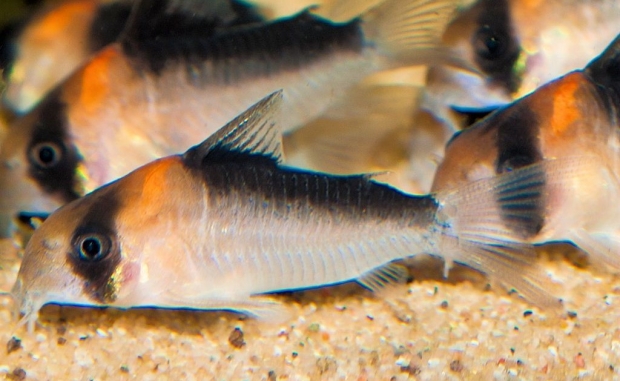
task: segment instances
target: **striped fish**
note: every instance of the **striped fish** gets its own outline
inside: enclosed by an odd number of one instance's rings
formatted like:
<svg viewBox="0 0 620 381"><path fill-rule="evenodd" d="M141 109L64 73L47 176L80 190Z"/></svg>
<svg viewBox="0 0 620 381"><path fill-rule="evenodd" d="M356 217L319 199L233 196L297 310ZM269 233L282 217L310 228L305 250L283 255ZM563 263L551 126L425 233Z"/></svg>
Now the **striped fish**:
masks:
<svg viewBox="0 0 620 381"><path fill-rule="evenodd" d="M276 92L253 106L202 143L182 154L159 159L57 210L37 229L28 244L12 295L31 329L43 304L52 303L92 306L227 309L265 317L276 311L275 301L256 294L329 285L355 279L372 290L403 278L406 272L392 261L425 252L445 258L446 273L454 262L465 264L518 291L535 303L552 306L555 300L539 287L542 278L531 261L536 257L518 244L518 237L504 227L499 210L514 210L517 214L538 204L541 173L529 173L527 177L505 176L465 186L459 190L416 197L373 181L370 176L334 176L281 166L281 133L275 120L282 95Z"/></svg>
<svg viewBox="0 0 620 381"><path fill-rule="evenodd" d="M533 93L494 113L474 126L456 135L447 146L445 157L435 176L433 190L438 191L462 186L470 182L508 172L533 170L545 172L545 201L528 216L511 223L524 239L534 243L558 241L571 241L588 253L593 263L617 271L620 267L620 210L617 206L620 193L620 37L617 37L604 52L583 69L572 72L542 87Z"/></svg>
<svg viewBox="0 0 620 381"><path fill-rule="evenodd" d="M21 212L51 212L59 206L122 176L139 166L160 157L183 151L212 133L266 94L284 88L285 118L282 122L282 130L290 131L317 117L353 86L371 73L395 66L444 59L438 38L458 4L459 0L387 0L358 18L347 22L335 23L306 11L271 22L234 28L214 34L213 23L202 23L179 34L173 33L181 24L176 18L162 17L156 6L161 0L145 1L122 44L111 44L46 97L34 110L12 125L0 151L0 222L0 235L10 235L14 216ZM151 35L150 29L171 31L153 41L140 36L144 33Z"/></svg>

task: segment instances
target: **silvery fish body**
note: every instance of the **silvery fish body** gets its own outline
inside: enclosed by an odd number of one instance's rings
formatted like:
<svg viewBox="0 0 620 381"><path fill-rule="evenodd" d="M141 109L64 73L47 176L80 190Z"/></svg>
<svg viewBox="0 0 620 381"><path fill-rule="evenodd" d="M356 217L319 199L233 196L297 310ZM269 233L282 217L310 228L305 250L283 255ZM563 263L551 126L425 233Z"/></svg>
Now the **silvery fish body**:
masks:
<svg viewBox="0 0 620 381"><path fill-rule="evenodd" d="M34 323L39 309L47 303L122 307L147 306L169 308L230 309L257 315L269 314L275 303L255 296L262 293L321 286L357 279L372 290L403 277L403 270L391 262L423 252L444 257L447 271L453 262L463 263L487 274L493 279L516 289L536 303L549 304L554 300L539 288L541 279L532 263L534 256L518 244L517 237L504 227L502 210L512 208L516 216L538 202L539 173L526 178L507 176L470 185L457 191L425 196L412 196L375 182L368 176L334 176L292 169L281 165L280 132L274 118L282 94L277 93L264 99L204 142L182 154L157 160L53 213L35 232L27 246L13 294L26 323Z"/></svg>
<svg viewBox="0 0 620 381"><path fill-rule="evenodd" d="M50 212L59 206L122 176L139 166L160 157L183 151L246 109L265 94L284 88L284 107L288 110L282 121L283 130L290 131L315 118L350 88L369 74L398 64L434 61L443 55L438 50L439 35L458 4L457 0L388 0L359 18L343 23L334 23L306 11L290 17L256 25L246 25L216 33L211 23L201 22L193 28L183 28L180 37L172 33L177 25L164 15L156 17L153 22L157 28L170 27L170 33L152 41L141 37L143 26L153 28L148 12L158 15L157 9L147 8L129 30L128 37L121 43L110 45L48 95L34 110L12 125L0 152L0 235L9 235L13 218L20 212Z"/></svg>

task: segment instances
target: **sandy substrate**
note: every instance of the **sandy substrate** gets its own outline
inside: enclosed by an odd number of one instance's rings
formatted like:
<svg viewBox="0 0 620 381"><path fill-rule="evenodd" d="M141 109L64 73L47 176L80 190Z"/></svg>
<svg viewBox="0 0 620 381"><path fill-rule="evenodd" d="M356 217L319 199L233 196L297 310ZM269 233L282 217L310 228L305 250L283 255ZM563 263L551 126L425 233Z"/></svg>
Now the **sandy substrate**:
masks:
<svg viewBox="0 0 620 381"><path fill-rule="evenodd" d="M222 312L96 309L52 306L44 307L40 317L40 324L32 335L22 327L14 333L21 343L12 340L11 300L0 296L0 377L11 379L66 380L140 379L145 380L183 379L210 380L371 380L544 379L620 379L620 282L618 278L588 269L579 269L564 258L541 259L552 280L561 285L567 311L558 316L535 308L500 289L486 290L484 278L466 269L457 268L447 280L441 280L441 263L428 259L417 260L411 267L413 280L377 296L354 284L275 296L289 308L290 317L282 322L260 321ZM2 250L0 288L6 291L15 277L19 261Z"/></svg>

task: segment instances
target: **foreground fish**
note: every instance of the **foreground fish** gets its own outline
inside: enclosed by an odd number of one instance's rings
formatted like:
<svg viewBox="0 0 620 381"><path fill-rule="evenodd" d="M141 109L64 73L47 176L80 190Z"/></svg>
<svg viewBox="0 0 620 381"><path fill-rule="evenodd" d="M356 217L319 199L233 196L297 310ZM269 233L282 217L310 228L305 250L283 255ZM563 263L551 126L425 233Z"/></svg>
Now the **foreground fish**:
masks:
<svg viewBox="0 0 620 381"><path fill-rule="evenodd" d="M48 212L156 158L184 150L200 138L213 132L265 94L284 88L284 103L287 111L282 129L291 130L316 117L350 88L370 73L401 63L429 62L443 55L436 45L441 31L459 2L452 0L387 0L361 18L346 23L336 24L306 12L270 23L234 29L205 37L200 33L139 44L130 39L103 49L96 57L45 98L37 108L13 125L0 151L0 235L9 235L11 228L11 221L19 211ZM135 23L130 34L143 33L142 26L154 28L147 8ZM164 16L155 23L156 28L171 27Z"/></svg>
<svg viewBox="0 0 620 381"><path fill-rule="evenodd" d="M620 36L606 50L583 70L572 72L542 87L530 95L496 112L483 121L454 137L447 147L444 161L439 166L433 185L435 191L461 187L468 183L537 163L532 170L545 170L545 202L533 210L529 218L517 222L515 227L523 233L523 237L535 243L554 241L571 241L589 253L594 264L610 265L616 270L620 269L620 181Z"/></svg>
<svg viewBox="0 0 620 381"><path fill-rule="evenodd" d="M29 241L12 294L24 316L22 322L34 323L39 309L46 303L122 307L147 306L171 308L228 309L258 315L268 313L273 304L252 295L263 293L328 285L354 279L373 290L401 278L404 272L391 261L420 253L428 253L444 257L447 272L453 262L465 264L489 275L491 279L515 288L533 301L545 305L553 304L553 299L538 287L539 275L530 265L531 255L520 250L510 232L503 228L500 210L537 202L540 173L524 178L509 176L473 184L458 190L429 196L411 196L372 181L369 176L333 176L281 167L281 134L273 118L282 95L277 93L258 103L201 144L180 155L163 158L138 169L127 176L61 208L46 220ZM496 192L509 197L497 200Z"/></svg>
<svg viewBox="0 0 620 381"><path fill-rule="evenodd" d="M70 0L44 9L34 16L10 44L11 57L6 58L4 73L8 86L4 95L6 103L16 112L24 113L31 109L43 96L102 48L118 39L125 27L135 0ZM210 20L219 27L224 27L262 21L259 15L249 6L234 0L164 0L166 12L178 15L178 23L184 22L180 16L184 15L188 18L204 18Z"/></svg>
<svg viewBox="0 0 620 381"><path fill-rule="evenodd" d="M619 31L620 9L616 0L548 0L542 1L520 0L479 0L455 19L446 30L443 39L446 46L464 58L472 66L478 69L477 73L471 70L465 71L455 67L436 65L429 70L426 99L423 106L431 111L441 120L454 128L460 127L456 116L451 109L463 111L474 110L487 110L510 102L534 90L540 86L566 73L583 67L615 38Z"/></svg>

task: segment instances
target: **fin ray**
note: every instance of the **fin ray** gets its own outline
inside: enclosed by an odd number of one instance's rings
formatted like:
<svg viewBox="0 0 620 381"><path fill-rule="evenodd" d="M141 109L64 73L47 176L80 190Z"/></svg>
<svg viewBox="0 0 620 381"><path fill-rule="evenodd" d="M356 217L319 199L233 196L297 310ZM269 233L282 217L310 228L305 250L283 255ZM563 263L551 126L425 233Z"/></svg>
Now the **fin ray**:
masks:
<svg viewBox="0 0 620 381"><path fill-rule="evenodd" d="M534 304L543 307L559 307L558 299L550 295L546 290L549 280L535 262L537 258L532 246L527 241L528 235L524 233L520 218L523 214L537 223L543 218L545 195L545 167L541 165L535 165L494 177L480 180L466 185L456 191L449 191L437 194L437 198L442 204L443 213L448 215L448 221L455 221L450 235L454 237L455 254L451 259L455 262L461 263L487 274L491 280L496 281L507 287L516 289L521 295ZM517 218L519 223L515 223L513 218Z"/></svg>
<svg viewBox="0 0 620 381"><path fill-rule="evenodd" d="M232 311L255 317L259 319L273 322L286 320L290 315L287 307L273 298L268 296L257 296L237 297L229 299L224 298L220 299L204 298L197 296L190 298L184 297L174 293L170 292L160 295L161 301L156 305L171 308L186 308L202 310L213 310Z"/></svg>
<svg viewBox="0 0 620 381"><path fill-rule="evenodd" d="M441 37L447 25L455 15L460 2L452 0L386 0L363 16L365 35L388 55L397 57L411 65L420 64L438 59L444 61L459 61L457 57L451 57L447 51L441 48ZM345 0L349 2L354 0Z"/></svg>
<svg viewBox="0 0 620 381"><path fill-rule="evenodd" d="M282 91L280 90L265 97L243 113L238 116L203 142L187 151L184 155L184 161L194 167L199 168L208 163L234 159L239 160L245 160L258 156L280 163L282 158L281 137L281 132L276 121L282 102Z"/></svg>
<svg viewBox="0 0 620 381"><path fill-rule="evenodd" d="M358 283L372 291L377 292L394 283L404 283L408 277L409 273L405 266L397 263L390 263L388 264L372 270L364 274L356 280Z"/></svg>

